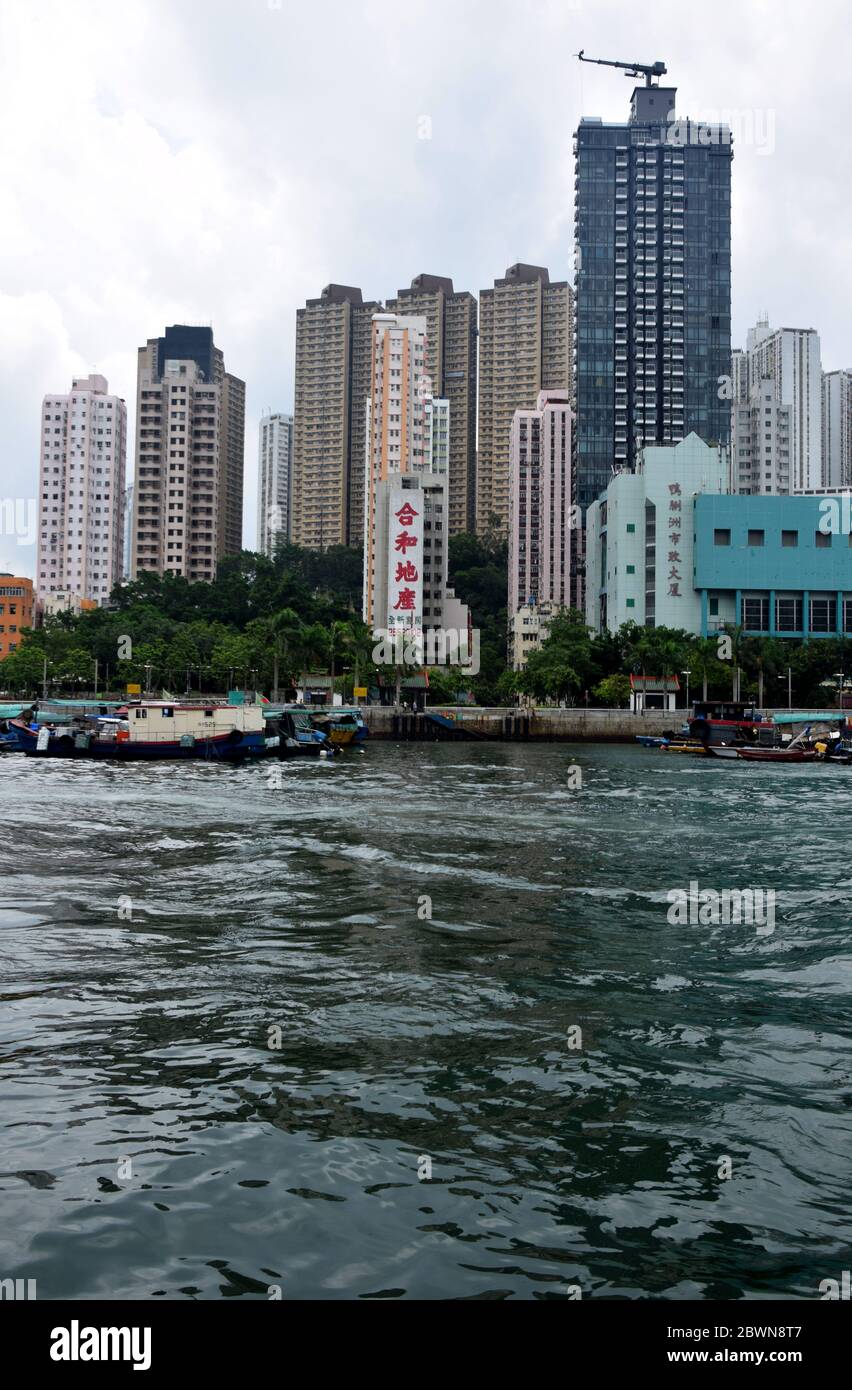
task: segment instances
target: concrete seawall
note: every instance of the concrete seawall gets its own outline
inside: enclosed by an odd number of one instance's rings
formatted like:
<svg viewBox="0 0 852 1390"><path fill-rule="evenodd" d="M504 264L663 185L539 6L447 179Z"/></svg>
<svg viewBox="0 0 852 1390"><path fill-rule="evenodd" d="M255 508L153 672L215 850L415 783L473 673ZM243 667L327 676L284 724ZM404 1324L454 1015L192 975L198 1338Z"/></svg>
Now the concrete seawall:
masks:
<svg viewBox="0 0 852 1390"><path fill-rule="evenodd" d="M434 740L471 737L496 741L560 741L633 742L638 734L658 735L670 730L678 731L686 718L687 710L667 711L653 710L637 714L626 710L573 708L540 708L530 711L506 708L429 707L425 714L394 711L391 707L366 706L361 709L373 739ZM439 716L440 724L430 719L429 715Z"/></svg>

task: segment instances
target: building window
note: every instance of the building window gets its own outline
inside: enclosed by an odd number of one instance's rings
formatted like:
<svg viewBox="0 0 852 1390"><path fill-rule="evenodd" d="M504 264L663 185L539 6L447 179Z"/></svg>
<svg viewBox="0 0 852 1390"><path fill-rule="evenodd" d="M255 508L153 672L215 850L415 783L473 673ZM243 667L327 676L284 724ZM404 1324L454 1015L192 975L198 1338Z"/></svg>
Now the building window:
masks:
<svg viewBox="0 0 852 1390"><path fill-rule="evenodd" d="M719 546L730 546L731 542L731 534L730 529L722 528L716 528L714 531L714 545Z"/></svg>
<svg viewBox="0 0 852 1390"><path fill-rule="evenodd" d="M742 625L746 630L761 632L768 631L769 623L769 597L744 596L742 600Z"/></svg>
<svg viewBox="0 0 852 1390"><path fill-rule="evenodd" d="M719 601L717 597L711 597L709 600L709 615L717 618L719 610Z"/></svg>
<svg viewBox="0 0 852 1390"><path fill-rule="evenodd" d="M815 542L816 548L830 548L832 539L831 533L818 530L815 533Z"/></svg>
<svg viewBox="0 0 852 1390"><path fill-rule="evenodd" d="M635 608L635 600L632 598L628 598L626 601L626 608Z"/></svg>
<svg viewBox="0 0 852 1390"><path fill-rule="evenodd" d="M781 535L781 541L782 547L798 547L798 531L794 530L782 530Z"/></svg>
<svg viewBox="0 0 852 1390"><path fill-rule="evenodd" d="M635 566L629 563L626 567L627 574L635 574Z"/></svg>
<svg viewBox="0 0 852 1390"><path fill-rule="evenodd" d="M817 633L828 633L834 631L835 604L836 600L831 598L812 598L810 602L810 631Z"/></svg>
<svg viewBox="0 0 852 1390"><path fill-rule="evenodd" d="M777 597L776 602L776 626L779 633L798 632L802 630L802 598L791 597Z"/></svg>
<svg viewBox="0 0 852 1390"><path fill-rule="evenodd" d="M635 523L626 523L626 529L627 533L635 533Z"/></svg>
<svg viewBox="0 0 852 1390"><path fill-rule="evenodd" d="M765 534L763 529L750 529L748 532L748 543L749 547L762 547L764 544Z"/></svg>

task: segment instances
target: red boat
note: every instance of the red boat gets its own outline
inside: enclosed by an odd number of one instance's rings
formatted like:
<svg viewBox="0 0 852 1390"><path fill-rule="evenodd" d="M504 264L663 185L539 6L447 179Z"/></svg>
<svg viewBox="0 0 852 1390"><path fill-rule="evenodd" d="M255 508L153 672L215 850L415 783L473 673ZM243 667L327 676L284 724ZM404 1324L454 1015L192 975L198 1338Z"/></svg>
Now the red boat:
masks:
<svg viewBox="0 0 852 1390"><path fill-rule="evenodd" d="M750 761L793 763L807 762L816 759L816 751L800 748L741 747L736 750L738 757Z"/></svg>

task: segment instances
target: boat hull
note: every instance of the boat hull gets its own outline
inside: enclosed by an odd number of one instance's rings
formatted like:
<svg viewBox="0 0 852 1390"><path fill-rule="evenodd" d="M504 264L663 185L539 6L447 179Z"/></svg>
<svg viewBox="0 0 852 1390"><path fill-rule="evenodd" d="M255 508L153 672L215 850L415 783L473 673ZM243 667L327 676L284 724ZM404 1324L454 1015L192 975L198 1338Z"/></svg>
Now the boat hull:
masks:
<svg viewBox="0 0 852 1390"><path fill-rule="evenodd" d="M783 763L798 763L816 760L816 752L811 750L796 750L749 748L737 749L737 756L741 759L752 762Z"/></svg>
<svg viewBox="0 0 852 1390"><path fill-rule="evenodd" d="M38 732L16 725L15 730L19 745L27 756L38 758L58 758L122 762L174 760L233 761L261 758L277 750L277 740L267 739L261 734L231 732L208 739L197 739L189 746L178 741L100 740L91 737L85 746L80 746L71 733L51 734L46 748L38 749Z"/></svg>

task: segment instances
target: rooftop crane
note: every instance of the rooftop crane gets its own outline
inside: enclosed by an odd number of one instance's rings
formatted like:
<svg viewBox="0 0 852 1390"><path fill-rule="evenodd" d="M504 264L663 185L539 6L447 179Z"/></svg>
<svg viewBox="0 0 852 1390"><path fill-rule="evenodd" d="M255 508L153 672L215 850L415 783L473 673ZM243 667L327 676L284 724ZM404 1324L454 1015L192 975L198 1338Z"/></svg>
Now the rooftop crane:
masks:
<svg viewBox="0 0 852 1390"><path fill-rule="evenodd" d="M652 78L658 78L667 73L666 65L658 60L652 64L631 63L614 60L608 60L588 58L584 57L584 50L580 50L577 56L580 61L626 69L625 75L636 78L644 75L646 88L654 85Z"/></svg>

